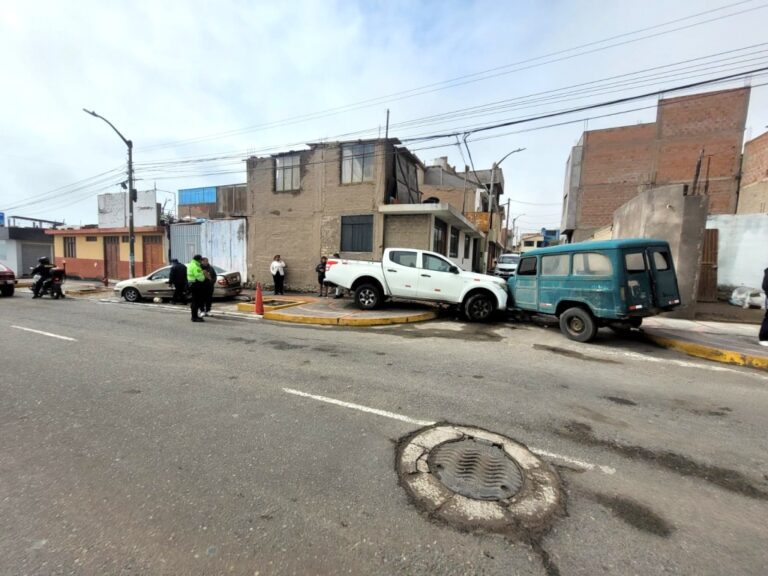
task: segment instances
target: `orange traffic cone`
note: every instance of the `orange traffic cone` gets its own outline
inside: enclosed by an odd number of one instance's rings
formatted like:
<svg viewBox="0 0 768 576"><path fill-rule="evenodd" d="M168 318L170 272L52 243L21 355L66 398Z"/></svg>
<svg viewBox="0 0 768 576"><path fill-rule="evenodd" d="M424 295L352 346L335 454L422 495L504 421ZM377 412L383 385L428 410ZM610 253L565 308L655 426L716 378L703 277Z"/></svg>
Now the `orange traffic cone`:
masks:
<svg viewBox="0 0 768 576"><path fill-rule="evenodd" d="M263 316L264 312L263 299L261 284L257 283L254 302L255 302L255 306L254 310L255 314Z"/></svg>

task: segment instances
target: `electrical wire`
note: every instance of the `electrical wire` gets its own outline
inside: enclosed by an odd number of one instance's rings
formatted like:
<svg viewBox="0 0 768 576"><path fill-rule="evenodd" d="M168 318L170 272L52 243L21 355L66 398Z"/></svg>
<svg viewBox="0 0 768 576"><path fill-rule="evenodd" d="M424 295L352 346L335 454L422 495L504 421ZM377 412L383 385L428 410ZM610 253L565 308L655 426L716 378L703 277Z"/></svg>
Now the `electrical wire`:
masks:
<svg viewBox="0 0 768 576"><path fill-rule="evenodd" d="M703 25L765 8L767 3L667 30L571 54L567 54L623 38L662 28L753 2L755 0L742 0L737 2L651 26L624 33L531 58L403 91L397 92L328 109L223 132L142 147L140 150L145 151L174 147L186 146L206 141L236 136L255 131L284 126L321 118L423 95L520 71L575 58L581 56Z"/></svg>

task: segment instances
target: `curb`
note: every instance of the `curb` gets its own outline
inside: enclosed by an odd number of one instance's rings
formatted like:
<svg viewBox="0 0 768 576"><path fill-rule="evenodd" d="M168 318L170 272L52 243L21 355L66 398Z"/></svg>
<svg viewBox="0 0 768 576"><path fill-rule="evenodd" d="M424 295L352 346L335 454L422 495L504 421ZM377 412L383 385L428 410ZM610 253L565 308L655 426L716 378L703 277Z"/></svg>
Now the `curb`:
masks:
<svg viewBox="0 0 768 576"><path fill-rule="evenodd" d="M691 356L722 363L754 368L761 370L768 371L768 357L759 356L723 349L683 340L653 334L645 332L646 338L659 345L665 348L672 349L682 352Z"/></svg>
<svg viewBox="0 0 768 576"><path fill-rule="evenodd" d="M308 324L342 326L355 326L359 327L389 325L418 322L430 320L437 318L437 313L432 311L422 313L392 318L365 318L343 317L323 317L305 316L275 312L265 312L264 319L291 323Z"/></svg>

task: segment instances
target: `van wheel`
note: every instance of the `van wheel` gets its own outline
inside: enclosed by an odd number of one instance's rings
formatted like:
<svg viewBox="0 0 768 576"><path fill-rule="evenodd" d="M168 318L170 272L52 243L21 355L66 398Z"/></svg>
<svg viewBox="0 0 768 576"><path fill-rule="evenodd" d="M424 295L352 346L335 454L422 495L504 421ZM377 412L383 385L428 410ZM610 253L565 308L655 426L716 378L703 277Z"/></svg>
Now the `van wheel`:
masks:
<svg viewBox="0 0 768 576"><path fill-rule="evenodd" d="M597 325L591 314L582 308L574 307L568 309L560 315L560 326L562 333L572 340L580 342L589 342L594 338L597 332Z"/></svg>
<svg viewBox="0 0 768 576"><path fill-rule="evenodd" d="M355 289L355 302L358 307L363 310L373 310L380 306L382 299L380 290L375 284L362 284Z"/></svg>
<svg viewBox="0 0 768 576"><path fill-rule="evenodd" d="M472 322L479 322L487 320L490 317L494 310L494 304L490 295L484 293L479 293L471 296L466 300L464 307L464 312L468 320Z"/></svg>

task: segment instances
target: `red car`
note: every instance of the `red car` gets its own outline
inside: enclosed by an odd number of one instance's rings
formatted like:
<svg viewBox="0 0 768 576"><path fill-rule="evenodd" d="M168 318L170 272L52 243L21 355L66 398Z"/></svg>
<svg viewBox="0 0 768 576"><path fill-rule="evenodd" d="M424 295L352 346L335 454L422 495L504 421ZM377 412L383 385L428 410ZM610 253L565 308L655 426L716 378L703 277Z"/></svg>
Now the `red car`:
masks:
<svg viewBox="0 0 768 576"><path fill-rule="evenodd" d="M14 272L9 268L0 263L0 295L5 296L12 296L15 290L15 286L17 282Z"/></svg>

